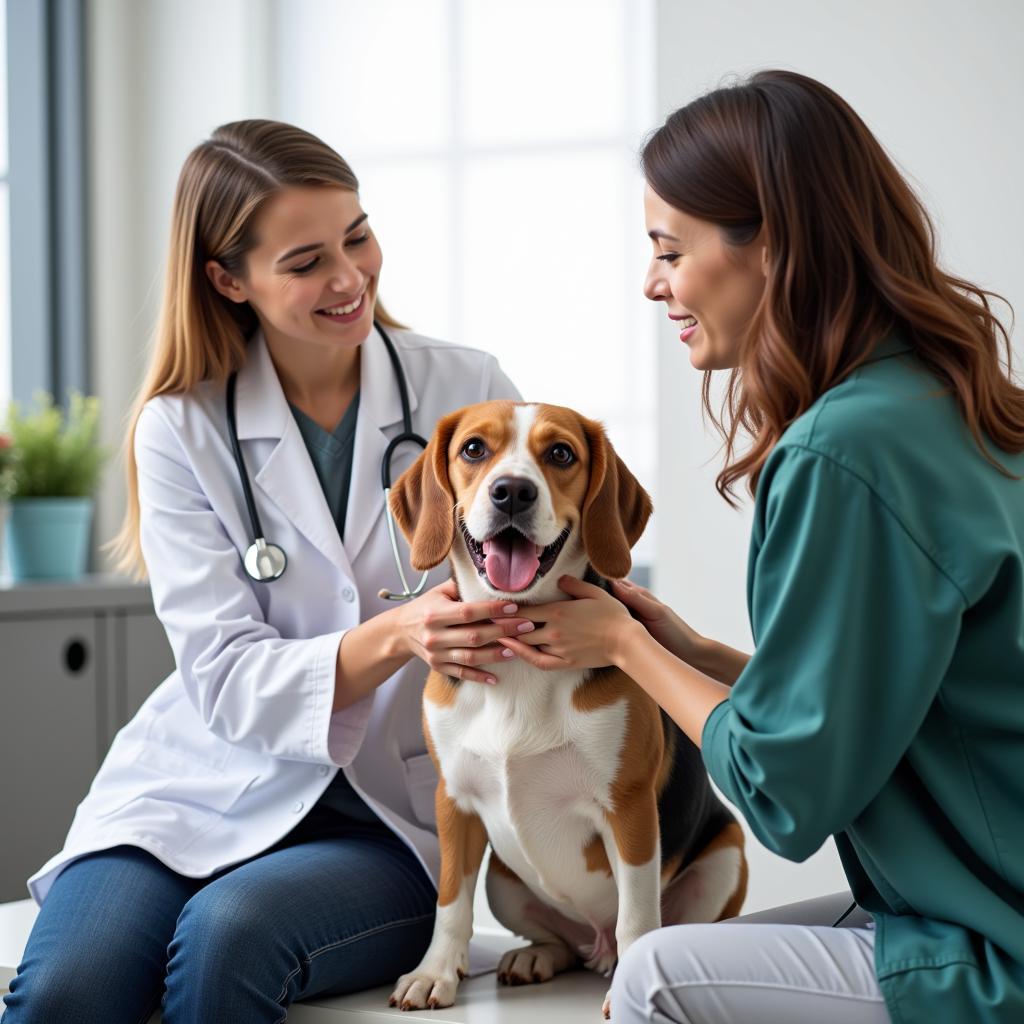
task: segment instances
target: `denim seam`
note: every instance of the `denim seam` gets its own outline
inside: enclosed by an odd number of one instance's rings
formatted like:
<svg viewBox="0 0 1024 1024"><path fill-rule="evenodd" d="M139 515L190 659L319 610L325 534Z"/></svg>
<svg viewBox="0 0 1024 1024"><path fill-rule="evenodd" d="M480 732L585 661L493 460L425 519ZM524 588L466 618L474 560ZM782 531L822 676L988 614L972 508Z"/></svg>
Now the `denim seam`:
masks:
<svg viewBox="0 0 1024 1024"><path fill-rule="evenodd" d="M391 922L368 929L346 938L319 948L308 954L304 959L303 963L307 965L318 955L372 935L393 928L430 919L435 916L435 911L426 914ZM280 1003L281 999L285 996L289 982L302 968L302 964L287 975L283 984L281 992L276 1001ZM279 1024L286 1020L287 1014L274 1023Z"/></svg>

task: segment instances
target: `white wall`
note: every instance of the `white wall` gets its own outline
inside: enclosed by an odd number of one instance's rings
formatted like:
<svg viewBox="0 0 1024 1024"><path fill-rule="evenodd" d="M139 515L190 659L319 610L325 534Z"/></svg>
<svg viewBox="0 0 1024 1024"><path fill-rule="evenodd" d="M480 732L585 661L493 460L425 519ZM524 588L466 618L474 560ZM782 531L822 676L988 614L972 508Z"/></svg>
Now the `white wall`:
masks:
<svg viewBox="0 0 1024 1024"><path fill-rule="evenodd" d="M658 102L660 119L705 91L761 68L782 67L819 78L852 104L917 189L936 222L944 265L967 279L1005 295L1017 309L1024 308L1024 212L1018 172L1024 157L1020 111L1024 90L1024 67L1018 53L1024 34L1024 7L1013 0L981 0L969 6L952 0L864 0L857 4L822 4L813 0L721 0L708 4L658 0ZM750 505L741 513L732 512L713 488L720 460L718 435L703 429L700 412L701 374L692 369L676 332L661 318L659 332L659 503L655 587L700 632L749 651L752 646L744 598ZM831 841L804 864L791 864L769 853L748 835L752 877L747 911L837 890L846 883ZM1016 330L1018 361L1024 347Z"/></svg>
<svg viewBox="0 0 1024 1024"><path fill-rule="evenodd" d="M180 0L140 3L133 0L95 0L87 5L87 57L89 80L90 313L93 350L92 379L102 404L101 432L105 443L119 447L126 414L145 368L160 295L174 186L186 153L219 124L239 118L267 115L270 76L264 34L269 21L268 0ZM103 543L117 531L123 513L125 489L119 457L108 466L98 501L96 535Z"/></svg>

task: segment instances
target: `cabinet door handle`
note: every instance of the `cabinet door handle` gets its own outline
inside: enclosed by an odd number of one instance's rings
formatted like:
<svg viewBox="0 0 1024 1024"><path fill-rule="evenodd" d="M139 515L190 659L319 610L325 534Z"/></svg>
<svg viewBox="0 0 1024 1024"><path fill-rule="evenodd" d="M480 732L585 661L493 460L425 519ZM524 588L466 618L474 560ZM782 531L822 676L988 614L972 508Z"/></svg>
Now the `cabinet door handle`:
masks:
<svg viewBox="0 0 1024 1024"><path fill-rule="evenodd" d="M88 661L88 648L86 642L80 639L72 639L66 645L64 651L64 663L69 672L76 674L84 669Z"/></svg>

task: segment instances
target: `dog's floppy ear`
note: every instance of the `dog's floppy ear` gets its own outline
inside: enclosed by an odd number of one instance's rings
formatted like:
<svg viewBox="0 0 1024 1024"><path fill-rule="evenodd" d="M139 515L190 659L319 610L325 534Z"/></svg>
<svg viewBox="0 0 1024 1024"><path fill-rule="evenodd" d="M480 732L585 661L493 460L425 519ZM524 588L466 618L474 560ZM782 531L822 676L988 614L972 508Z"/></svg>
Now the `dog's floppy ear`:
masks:
<svg viewBox="0 0 1024 1024"><path fill-rule="evenodd" d="M625 578L631 567L631 548L641 535L652 513L652 503L650 497L615 452L599 422L583 419L583 425L590 451L590 480L582 511L582 540L590 563L600 575L612 579Z"/></svg>
<svg viewBox="0 0 1024 1024"><path fill-rule="evenodd" d="M415 570L424 571L437 566L448 556L455 537L455 500L448 474L448 447L461 416L461 410L440 419L427 447L414 463L393 484L390 494L390 508L410 545L410 563Z"/></svg>

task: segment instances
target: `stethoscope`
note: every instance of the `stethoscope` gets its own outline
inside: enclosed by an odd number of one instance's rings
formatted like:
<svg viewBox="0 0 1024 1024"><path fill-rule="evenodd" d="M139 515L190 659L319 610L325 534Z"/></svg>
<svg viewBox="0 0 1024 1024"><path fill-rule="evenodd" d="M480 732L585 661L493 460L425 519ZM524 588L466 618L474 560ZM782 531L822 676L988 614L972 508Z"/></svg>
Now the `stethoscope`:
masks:
<svg viewBox="0 0 1024 1024"><path fill-rule="evenodd" d="M236 371L229 376L226 386L226 402L229 437L247 508L254 540L243 555L243 564L248 575L255 581L269 583L281 577L287 566L287 557L279 546L267 541L262 528L238 439L235 412ZM421 594L430 571L424 572L415 589L410 590L398 548L396 528L389 500L391 489L391 462L394 451L401 443L412 442L426 450L427 441L413 431L406 379L396 350L388 335L378 322L374 320L374 326L386 348L392 364L401 399L403 430L389 442L382 458L381 477L389 537L395 562L403 587L401 594L384 589L379 591L379 597L390 600L407 600Z"/></svg>

